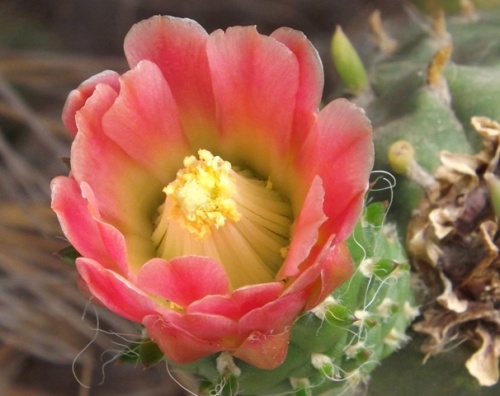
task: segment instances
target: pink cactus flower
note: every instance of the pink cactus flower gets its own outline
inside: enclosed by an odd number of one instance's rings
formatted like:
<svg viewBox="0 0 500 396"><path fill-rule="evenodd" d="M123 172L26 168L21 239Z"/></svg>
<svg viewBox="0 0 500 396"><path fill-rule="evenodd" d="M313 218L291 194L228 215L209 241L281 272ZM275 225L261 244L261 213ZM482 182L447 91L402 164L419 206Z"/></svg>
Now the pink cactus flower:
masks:
<svg viewBox="0 0 500 396"><path fill-rule="evenodd" d="M269 36L260 35L254 27L235 27L209 34L193 20L157 16L136 24L126 36L124 48L131 69L122 75L107 70L91 78L69 94L63 113L63 122L74 135L69 176L55 178L52 183L52 204L67 238L82 256L75 262L81 278L95 299L117 314L141 324L170 361L183 364L223 350L263 370L279 366L286 356L292 325L298 316L321 302L352 274L352 260L345 243L360 213L373 161L372 129L363 112L345 99L335 100L318 112L323 85L323 68L315 49L301 32L282 27Z"/></svg>

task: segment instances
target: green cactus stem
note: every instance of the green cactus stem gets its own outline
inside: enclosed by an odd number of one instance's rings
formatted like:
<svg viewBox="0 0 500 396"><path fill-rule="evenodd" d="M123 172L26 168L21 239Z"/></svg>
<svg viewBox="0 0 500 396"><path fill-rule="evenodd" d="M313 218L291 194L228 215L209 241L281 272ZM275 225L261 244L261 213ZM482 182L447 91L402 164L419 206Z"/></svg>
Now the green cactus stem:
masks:
<svg viewBox="0 0 500 396"><path fill-rule="evenodd" d="M399 198L395 200L390 216L397 221L403 234L411 214L423 195L423 189L403 175L407 174L391 167L388 157L391 146L398 141L407 141L414 150L414 163L431 175L440 164L439 157L442 150L460 153L471 153L481 148L481 140L470 124L470 118L475 115L484 115L494 119L500 119L498 100L500 96L500 85L491 83L500 79L500 74L497 43L490 38L499 35L498 13L491 12L476 22L462 18L445 18L441 12L430 22L424 19L414 26L409 26L399 38L398 49L390 55L382 51L369 67L370 83L373 94L372 100L366 106L367 112L375 127L376 168L399 173L394 195Z"/></svg>
<svg viewBox="0 0 500 396"><path fill-rule="evenodd" d="M455 7L459 14L445 17L444 13L433 9L434 18L414 13L411 22L398 34L391 34L398 39L395 51L384 51L378 42L379 52L368 65L369 85L373 95L365 108L375 127L376 168L396 173L396 187L391 193L394 198L388 217L397 224L402 235L406 234L408 251L412 263L419 273L425 304L423 319L414 326L415 331L427 335L421 347L428 360L459 342L468 341L469 352L460 349L460 362L476 380L476 393L479 385L490 387L499 382L500 298L499 242L500 184L499 155L500 83L500 9L482 10L483 2L451 1L445 2ZM371 24L374 36L380 35L381 17L377 16ZM428 2L424 0L419 3L444 5L445 1ZM366 97L359 96L358 101L366 101ZM458 389L449 383L450 389Z"/></svg>

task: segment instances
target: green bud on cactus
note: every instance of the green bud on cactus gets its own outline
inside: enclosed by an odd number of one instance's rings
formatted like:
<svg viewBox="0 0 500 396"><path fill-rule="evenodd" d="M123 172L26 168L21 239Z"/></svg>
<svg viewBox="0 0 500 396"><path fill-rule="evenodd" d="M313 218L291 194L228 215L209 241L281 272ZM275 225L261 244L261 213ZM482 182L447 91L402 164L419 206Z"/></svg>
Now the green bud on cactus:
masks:
<svg viewBox="0 0 500 396"><path fill-rule="evenodd" d="M339 25L337 27L331 43L331 50L332 56L336 70L341 80L352 93L360 93L368 86L366 72L362 62L357 52Z"/></svg>

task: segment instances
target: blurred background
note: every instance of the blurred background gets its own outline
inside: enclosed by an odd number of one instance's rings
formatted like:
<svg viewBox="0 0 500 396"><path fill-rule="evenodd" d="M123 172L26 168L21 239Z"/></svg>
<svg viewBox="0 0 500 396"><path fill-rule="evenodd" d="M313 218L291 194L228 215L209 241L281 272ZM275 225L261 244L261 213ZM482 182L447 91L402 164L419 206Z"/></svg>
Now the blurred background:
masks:
<svg viewBox="0 0 500 396"><path fill-rule="evenodd" d="M116 365L116 359L123 347L140 335L139 328L105 311L94 307L77 291L75 270L54 253L67 246L49 205L50 198L49 183L54 176L68 172L61 159L69 155L70 139L59 119L67 93L85 79L105 69L126 70L122 49L123 38L133 23L156 14L167 14L195 19L209 31L234 25L257 25L260 32L266 34L283 25L304 31L319 51L324 63L326 78L324 98L331 98L338 85L328 53L331 36L337 24L341 24L363 55L372 51L366 20L373 10L380 9L385 16L404 15L404 2L400 0L0 0L0 395L10 396L81 395L181 395L186 394L170 377L163 363L151 368Z"/></svg>

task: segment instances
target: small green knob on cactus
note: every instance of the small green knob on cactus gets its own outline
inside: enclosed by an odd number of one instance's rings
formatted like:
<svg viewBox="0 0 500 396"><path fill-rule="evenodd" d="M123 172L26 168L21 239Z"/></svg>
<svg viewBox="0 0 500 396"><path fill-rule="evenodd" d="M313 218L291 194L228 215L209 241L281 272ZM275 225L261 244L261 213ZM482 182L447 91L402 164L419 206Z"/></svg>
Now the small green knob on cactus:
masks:
<svg viewBox="0 0 500 396"><path fill-rule="evenodd" d="M408 174L411 167L414 162L414 154L415 154L413 146L407 141L401 140L396 142L391 145L388 151L388 161L393 171L398 174L404 175Z"/></svg>
<svg viewBox="0 0 500 396"><path fill-rule="evenodd" d="M389 148L387 157L390 168L397 174L402 175L415 182L422 187L429 187L435 183L435 179L423 168L415 161L415 151L412 145L408 141L402 140L398 140L392 144Z"/></svg>

